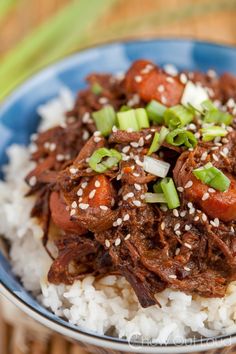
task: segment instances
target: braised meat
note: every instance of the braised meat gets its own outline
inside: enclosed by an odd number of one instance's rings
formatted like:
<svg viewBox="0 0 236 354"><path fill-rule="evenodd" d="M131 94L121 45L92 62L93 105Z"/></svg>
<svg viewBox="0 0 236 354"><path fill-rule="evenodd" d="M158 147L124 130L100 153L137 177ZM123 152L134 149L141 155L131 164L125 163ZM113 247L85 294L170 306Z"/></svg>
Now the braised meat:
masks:
<svg viewBox="0 0 236 354"><path fill-rule="evenodd" d="M31 155L36 167L25 177L30 189L27 195L35 195L35 203L31 214L41 222L44 232L43 242L47 249L49 241L54 243L58 251L53 260L48 276L49 281L56 284L63 283L69 284L90 274L99 277L111 274L123 275L131 285L143 307L157 304L155 294L169 288L206 297L223 297L230 281L236 280L236 135L234 117L236 113L236 78L228 74L219 77L211 72L206 74L185 72L172 76L149 61L139 60L133 64L124 77L119 76L91 74L88 78L88 88L78 94L73 110L67 113L66 124L38 134L34 142L37 148ZM143 108L151 101L159 102L163 110L181 104L181 99L189 81L206 92L213 102L207 103L213 113L210 118L202 118L203 113L191 106L177 109L188 111L183 117L189 121L183 124L176 109L174 118L164 114L165 119L161 121L152 117L144 124L138 129L119 129L119 116L108 136L98 130L92 112L101 110L108 105L113 107L115 112L135 112L134 108ZM166 177L174 185L169 202L163 185ZM156 162L161 170L157 173L153 172ZM180 202L172 207L174 196ZM213 128L210 132L204 134L204 129ZM151 192L152 203L147 199ZM206 125L206 119L214 119ZM100 88L94 91L94 85ZM179 124L174 129L172 124Z"/></svg>

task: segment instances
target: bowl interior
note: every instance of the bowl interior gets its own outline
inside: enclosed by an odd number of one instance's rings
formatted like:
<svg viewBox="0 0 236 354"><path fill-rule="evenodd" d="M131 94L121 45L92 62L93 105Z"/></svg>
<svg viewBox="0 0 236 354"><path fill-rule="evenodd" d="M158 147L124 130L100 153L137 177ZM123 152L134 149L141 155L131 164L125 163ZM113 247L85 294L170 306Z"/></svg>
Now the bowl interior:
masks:
<svg viewBox="0 0 236 354"><path fill-rule="evenodd" d="M85 86L85 77L92 72L120 72L127 69L131 62L139 58L149 59L161 65L168 63L174 64L178 69L198 70L205 71L210 68L214 69L219 73L226 71L236 74L236 49L207 43L197 42L189 40L148 40L109 44L89 49L69 57L58 63L53 65L34 76L15 91L0 108L0 163L1 167L7 162L6 147L14 143L26 145L29 141L29 136L36 130L39 118L35 110L39 105L46 102L57 95L61 87L66 86L70 88L74 94ZM20 301L24 303L34 311L53 322L78 333L84 333L83 329L74 326L54 315L38 303L31 295L27 293L12 273L9 262L0 251L0 279L4 287ZM92 332L86 335L99 337ZM114 338L113 341L123 342Z"/></svg>

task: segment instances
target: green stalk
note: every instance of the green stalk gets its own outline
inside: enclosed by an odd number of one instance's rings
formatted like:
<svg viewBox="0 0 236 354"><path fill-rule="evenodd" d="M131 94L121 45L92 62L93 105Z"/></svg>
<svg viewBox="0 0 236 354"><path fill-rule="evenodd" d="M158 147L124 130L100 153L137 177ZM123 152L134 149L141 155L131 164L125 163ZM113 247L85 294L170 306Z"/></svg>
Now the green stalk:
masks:
<svg viewBox="0 0 236 354"><path fill-rule="evenodd" d="M78 0L75 0L60 11L54 17L38 28L26 38L22 43L17 46L6 55L0 63L0 100L6 95L18 84L24 79L36 70L46 64L65 55L69 48L77 42L77 44L82 40L87 30L97 21L99 17L113 5L115 0Z"/></svg>
<svg viewBox="0 0 236 354"><path fill-rule="evenodd" d="M17 1L15 0L0 0L0 23L8 13L8 12L12 10L16 4Z"/></svg>

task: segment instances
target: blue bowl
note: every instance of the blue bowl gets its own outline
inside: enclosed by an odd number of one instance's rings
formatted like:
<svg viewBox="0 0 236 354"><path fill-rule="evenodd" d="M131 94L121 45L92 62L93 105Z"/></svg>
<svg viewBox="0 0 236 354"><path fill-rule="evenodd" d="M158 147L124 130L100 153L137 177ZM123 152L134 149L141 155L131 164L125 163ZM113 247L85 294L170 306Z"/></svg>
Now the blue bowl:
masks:
<svg viewBox="0 0 236 354"><path fill-rule="evenodd" d="M168 63L174 64L178 69L197 70L205 71L211 67L219 73L226 71L236 74L236 48L189 40L163 39L156 39L107 44L80 52L50 66L34 76L21 86L10 96L6 100L0 108L0 166L7 163L6 148L13 143L27 145L31 134L36 131L40 119L35 110L39 105L46 102L57 95L62 86L67 86L75 93L85 87L84 79L90 72L109 72L113 73L126 70L133 61L139 58L149 59L161 65ZM128 345L127 341L106 336L101 336L74 326L53 314L38 303L22 286L12 273L8 260L0 253L0 291L32 317L49 327L67 336L79 341L97 346L120 350L151 353L181 353L220 347L236 342L236 335L230 336L220 336L211 341L207 339L191 341L182 345L152 346L143 347L138 346L132 347Z"/></svg>

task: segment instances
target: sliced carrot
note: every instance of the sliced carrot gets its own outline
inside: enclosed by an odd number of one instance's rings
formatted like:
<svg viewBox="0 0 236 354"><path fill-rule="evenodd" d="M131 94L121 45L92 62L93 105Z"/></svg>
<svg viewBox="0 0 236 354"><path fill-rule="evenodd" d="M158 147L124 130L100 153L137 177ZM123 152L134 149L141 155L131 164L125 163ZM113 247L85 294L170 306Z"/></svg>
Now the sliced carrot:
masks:
<svg viewBox="0 0 236 354"><path fill-rule="evenodd" d="M88 204L92 207L98 207L101 205L108 206L106 207L111 207L112 203L115 193L111 183L107 177L103 175L97 175L90 179L89 183L88 184L84 190L82 197L82 203L84 203Z"/></svg>
<svg viewBox="0 0 236 354"><path fill-rule="evenodd" d="M141 60L135 62L128 71L126 75L126 88L128 92L138 93L142 100L148 102L154 99L168 106L172 106L180 103L184 88L184 85L179 81L178 77L171 77L163 71L154 65L150 62ZM148 72L144 72L147 65L153 65L153 69Z"/></svg>
<svg viewBox="0 0 236 354"><path fill-rule="evenodd" d="M87 230L81 226L75 221L71 221L70 219L70 215L69 211L66 210L66 205L59 193L55 191L51 193L50 198L50 206L51 216L53 221L56 226L63 230L67 232L75 233L79 235L85 234Z"/></svg>

